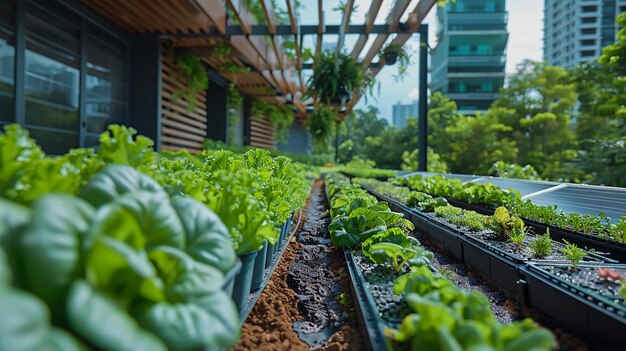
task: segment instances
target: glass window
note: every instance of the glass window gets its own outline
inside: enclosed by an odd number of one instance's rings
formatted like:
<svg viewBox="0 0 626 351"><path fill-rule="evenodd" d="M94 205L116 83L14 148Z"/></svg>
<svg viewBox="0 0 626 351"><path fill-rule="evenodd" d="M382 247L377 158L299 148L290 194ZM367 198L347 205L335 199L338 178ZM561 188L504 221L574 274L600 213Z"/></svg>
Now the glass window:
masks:
<svg viewBox="0 0 626 351"><path fill-rule="evenodd" d="M8 3L0 5L0 126L7 123L14 122L14 69L15 59L14 36L14 15L13 10L15 5L13 1L8 1Z"/></svg>
<svg viewBox="0 0 626 351"><path fill-rule="evenodd" d="M87 69L86 86L87 92L85 113L86 133L83 145L87 147L95 147L98 143L98 136L111 124L124 124L126 120L126 91L125 48L124 44L117 41L94 29L90 33L87 47Z"/></svg>
<svg viewBox="0 0 626 351"><path fill-rule="evenodd" d="M79 106L80 60L78 20L64 13L60 15L31 6L28 11L26 23L27 33L27 41L25 59L25 124L46 152L55 154L66 152L69 148L78 147Z"/></svg>
<svg viewBox="0 0 626 351"><path fill-rule="evenodd" d="M594 17L583 17L582 19L582 23L588 24L589 23L596 23L596 18Z"/></svg>
<svg viewBox="0 0 626 351"><path fill-rule="evenodd" d="M581 29L581 34L595 34L596 32L596 28L583 28L585 29Z"/></svg>

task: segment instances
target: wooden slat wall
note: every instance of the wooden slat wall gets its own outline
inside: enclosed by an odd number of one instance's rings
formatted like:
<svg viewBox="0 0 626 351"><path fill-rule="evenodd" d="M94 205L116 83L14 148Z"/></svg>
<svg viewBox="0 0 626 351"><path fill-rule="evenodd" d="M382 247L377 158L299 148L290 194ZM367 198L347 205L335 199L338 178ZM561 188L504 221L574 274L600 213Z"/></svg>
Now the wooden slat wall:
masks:
<svg viewBox="0 0 626 351"><path fill-rule="evenodd" d="M251 117L250 120L250 145L252 146L273 149L275 149L277 145L275 138L275 134L274 127L270 123L266 117Z"/></svg>
<svg viewBox="0 0 626 351"><path fill-rule="evenodd" d="M174 58L167 43L164 43L163 51L162 70L161 117L162 128L161 149L168 150L175 150L186 149L193 153L201 152L203 149L203 142L206 137L207 129L206 90L197 94L197 105L190 111L188 108L188 102L183 98L177 101L173 99L174 92L178 89L187 89L182 80L176 79L176 73L174 70Z"/></svg>

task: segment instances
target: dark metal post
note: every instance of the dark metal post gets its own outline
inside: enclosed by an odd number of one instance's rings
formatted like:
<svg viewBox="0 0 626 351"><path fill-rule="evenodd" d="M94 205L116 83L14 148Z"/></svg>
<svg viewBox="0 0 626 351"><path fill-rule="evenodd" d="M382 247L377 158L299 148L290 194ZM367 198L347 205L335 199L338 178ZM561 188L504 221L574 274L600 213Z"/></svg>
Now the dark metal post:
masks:
<svg viewBox="0 0 626 351"><path fill-rule="evenodd" d="M243 101L243 145L247 145L247 146L251 145L251 129L252 107L252 98L246 95Z"/></svg>
<svg viewBox="0 0 626 351"><path fill-rule="evenodd" d="M339 163L339 148L338 150L339 144L339 122L336 122L335 131L336 129L335 142L335 163Z"/></svg>
<svg viewBox="0 0 626 351"><path fill-rule="evenodd" d="M130 93L129 99L130 109L129 124L138 131L139 134L149 137L155 142L154 146L155 150L160 150L161 132L161 63L162 59L161 44L161 39L159 35L148 34L134 36L131 48L130 77Z"/></svg>
<svg viewBox="0 0 626 351"><path fill-rule="evenodd" d="M228 98L228 82L216 73L211 72L209 75L210 79L209 85L206 96L207 98L207 116L208 120L207 129L207 137L214 140L219 140L224 142L228 142L228 108L227 104Z"/></svg>
<svg viewBox="0 0 626 351"><path fill-rule="evenodd" d="M418 122L418 171L427 171L427 122L428 118L427 89L428 48L428 24L422 24L419 29L420 41L418 90L419 101Z"/></svg>
<svg viewBox="0 0 626 351"><path fill-rule="evenodd" d="M16 1L16 8L15 37L15 56L14 89L14 106L15 122L23 125L25 122L25 63L26 41L26 11L27 1Z"/></svg>

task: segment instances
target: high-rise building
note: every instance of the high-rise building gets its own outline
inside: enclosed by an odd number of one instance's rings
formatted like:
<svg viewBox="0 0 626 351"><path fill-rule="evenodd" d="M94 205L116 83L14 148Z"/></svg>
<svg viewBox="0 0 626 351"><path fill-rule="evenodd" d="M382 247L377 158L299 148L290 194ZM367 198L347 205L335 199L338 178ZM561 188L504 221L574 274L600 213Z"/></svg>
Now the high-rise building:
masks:
<svg viewBox="0 0 626 351"><path fill-rule="evenodd" d="M507 24L508 16L505 5L505 0L456 0L437 10L437 46L431 51L431 90L441 92L456 102L460 113L474 114L478 111L485 111L496 98L505 78L506 50L508 38Z"/></svg>
<svg viewBox="0 0 626 351"><path fill-rule="evenodd" d="M399 129L404 129L407 125L407 119L410 117L417 118L418 114L418 100L413 100L412 104L402 104L398 101L397 103L392 106L393 110L392 119L392 125Z"/></svg>
<svg viewBox="0 0 626 351"><path fill-rule="evenodd" d="M626 10L626 0L544 0L544 60L550 65L559 66L569 68L579 64L597 59L601 54L602 48L613 43L616 38L616 34L619 29L615 22L618 15Z"/></svg>

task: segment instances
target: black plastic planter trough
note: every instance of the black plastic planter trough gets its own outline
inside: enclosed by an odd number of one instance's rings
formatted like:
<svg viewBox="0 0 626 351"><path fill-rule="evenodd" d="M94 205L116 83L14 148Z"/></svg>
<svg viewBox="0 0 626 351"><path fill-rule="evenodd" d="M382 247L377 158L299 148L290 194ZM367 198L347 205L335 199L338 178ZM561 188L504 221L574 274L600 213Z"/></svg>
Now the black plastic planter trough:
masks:
<svg viewBox="0 0 626 351"><path fill-rule="evenodd" d="M626 307L623 300L613 296L605 296L573 284L546 270L545 268L559 266L554 264L530 264L523 268L522 273L527 284L529 304L534 308L549 316L556 321L571 330L586 336L593 340L594 344L601 345L610 350L622 349L626 343ZM608 268L626 270L626 265L586 264L580 264L579 267Z"/></svg>
<svg viewBox="0 0 626 351"><path fill-rule="evenodd" d="M601 253L608 254L610 258L619 262L626 263L626 244L619 243L615 241L580 232L576 232L535 221L522 218L526 225L532 227L535 233L540 234L546 233L547 229L550 228L550 235L552 239L562 242L567 241L588 249L593 249ZM448 197L448 202L452 205L463 208L467 210L472 210L485 215L493 215L494 209L490 207L476 204L471 204Z"/></svg>

